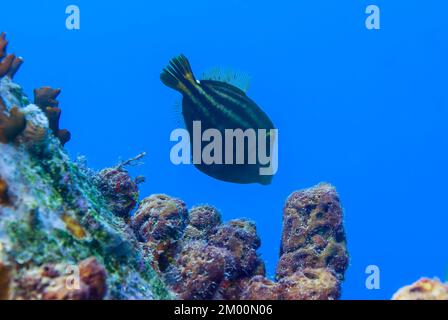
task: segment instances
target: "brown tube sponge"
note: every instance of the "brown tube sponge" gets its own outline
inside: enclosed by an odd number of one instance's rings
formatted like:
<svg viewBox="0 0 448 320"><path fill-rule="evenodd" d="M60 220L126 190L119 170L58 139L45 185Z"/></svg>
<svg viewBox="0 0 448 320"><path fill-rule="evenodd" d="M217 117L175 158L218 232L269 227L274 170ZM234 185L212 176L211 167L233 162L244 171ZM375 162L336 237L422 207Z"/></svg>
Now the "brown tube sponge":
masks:
<svg viewBox="0 0 448 320"><path fill-rule="evenodd" d="M55 136L59 139L62 145L65 145L71 138L71 134L68 130L64 129L60 129L59 122L60 124L61 110L59 107L59 102L57 99L62 90L58 89L54 89L50 87L42 87L34 90L34 103L42 109L46 115L48 119L49 123L49 127L52 131Z"/></svg>
<svg viewBox="0 0 448 320"><path fill-rule="evenodd" d="M57 98L61 92L61 90L59 89L54 89L50 87L40 87L42 88L35 89L34 92L34 104L40 107L44 112L47 107L52 107L54 108L59 106L59 101L58 103Z"/></svg>
<svg viewBox="0 0 448 320"><path fill-rule="evenodd" d="M57 107L47 107L45 111L45 113L49 121L49 127L52 131L55 136L59 139L62 145L65 145L71 139L71 135L69 131L65 129L60 130L59 125L61 114L61 109Z"/></svg>
<svg viewBox="0 0 448 320"><path fill-rule="evenodd" d="M23 63L23 59L12 54L6 55L8 43L6 39L6 33L0 33L0 78L7 76L12 79L19 69Z"/></svg>
<svg viewBox="0 0 448 320"><path fill-rule="evenodd" d="M13 142L18 135L23 132L26 126L26 122L24 114L20 112L20 111L17 107L13 107L10 111L9 117L3 113L4 112L0 113L0 143L4 143L4 144L8 143Z"/></svg>
<svg viewBox="0 0 448 320"><path fill-rule="evenodd" d="M8 193L8 186L6 182L0 176L0 206L4 205L6 206L10 204L10 199Z"/></svg>

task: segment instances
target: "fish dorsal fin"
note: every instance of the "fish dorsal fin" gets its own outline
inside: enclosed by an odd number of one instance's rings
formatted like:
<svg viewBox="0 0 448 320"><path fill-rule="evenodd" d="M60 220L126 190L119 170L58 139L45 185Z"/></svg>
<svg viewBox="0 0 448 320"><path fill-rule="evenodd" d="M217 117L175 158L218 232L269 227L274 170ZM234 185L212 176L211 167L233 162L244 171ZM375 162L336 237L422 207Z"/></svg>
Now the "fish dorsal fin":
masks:
<svg viewBox="0 0 448 320"><path fill-rule="evenodd" d="M241 90L246 94L248 90L250 85L250 75L240 72L233 71L230 69L219 68L215 68L205 72L202 76L202 80L207 80L223 82L231 85L236 87Z"/></svg>

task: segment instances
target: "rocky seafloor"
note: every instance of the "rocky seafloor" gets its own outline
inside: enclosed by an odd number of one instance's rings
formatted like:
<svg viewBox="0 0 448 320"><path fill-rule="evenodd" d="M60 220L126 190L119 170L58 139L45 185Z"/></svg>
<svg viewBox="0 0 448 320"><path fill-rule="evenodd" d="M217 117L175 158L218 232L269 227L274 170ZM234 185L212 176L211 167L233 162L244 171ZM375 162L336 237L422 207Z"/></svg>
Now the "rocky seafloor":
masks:
<svg viewBox="0 0 448 320"><path fill-rule="evenodd" d="M142 177L132 178L126 168L140 160L141 156L97 172L90 169L81 161L72 161L63 146L71 139L70 131L58 128L61 110L57 100L60 90L44 87L34 90L34 97L30 99L13 79L23 61L13 55L6 55L7 40L4 33L0 37L0 299L75 299L200 299L243 300L264 299L281 300L340 299L341 287L349 261L343 224L343 211L335 188L328 184L321 184L312 188L292 193L286 201L283 211L283 228L280 254L275 279L267 279L264 264L257 251L261 244L254 222L244 219L222 222L220 211L211 206L205 205L189 208L182 200L161 194L145 197L138 192ZM398 298L413 290L405 288Z"/></svg>

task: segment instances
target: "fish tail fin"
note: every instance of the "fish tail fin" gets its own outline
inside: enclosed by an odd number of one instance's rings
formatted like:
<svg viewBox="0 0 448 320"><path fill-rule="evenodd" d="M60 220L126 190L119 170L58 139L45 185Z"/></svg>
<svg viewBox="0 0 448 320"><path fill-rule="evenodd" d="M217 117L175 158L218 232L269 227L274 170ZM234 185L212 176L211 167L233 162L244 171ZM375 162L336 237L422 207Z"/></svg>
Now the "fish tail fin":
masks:
<svg viewBox="0 0 448 320"><path fill-rule="evenodd" d="M182 92L184 90L186 82L192 83L196 83L196 80L194 76L192 71L191 66L188 60L184 55L180 55L180 56L173 58L170 62L168 66L164 68L160 76L161 81L167 86L174 89Z"/></svg>

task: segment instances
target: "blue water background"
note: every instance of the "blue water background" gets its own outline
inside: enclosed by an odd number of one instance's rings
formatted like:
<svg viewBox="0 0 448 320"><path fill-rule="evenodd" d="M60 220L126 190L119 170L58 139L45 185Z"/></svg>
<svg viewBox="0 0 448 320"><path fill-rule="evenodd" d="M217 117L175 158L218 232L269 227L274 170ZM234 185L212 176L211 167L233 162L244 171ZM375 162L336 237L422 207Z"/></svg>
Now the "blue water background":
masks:
<svg viewBox="0 0 448 320"><path fill-rule="evenodd" d="M86 154L92 167L100 169L144 151L148 152L146 165L132 171L146 176L148 181L140 190L143 196L155 193L166 193L183 199L191 206L208 202L221 210L225 219L247 217L256 221L262 241L261 253L267 264L269 276L274 274L279 251L283 205L286 198L293 191L327 181L337 186L345 211L345 223L351 262L343 288L343 299L389 299L396 289L423 276L445 278L448 264L447 235L447 165L448 158L447 111L448 3L444 1L373 1L382 10L380 31L369 31L364 27L365 9L372 1L198 1L143 1L81 1L14 1L1 2L0 29L7 31L11 42L10 51L25 56L26 62L16 79L31 94L33 88L44 85L61 87L62 126L71 129L73 140L66 146L72 156ZM159 74L170 58L180 53L187 54L197 75L216 66L230 67L249 73L252 78L249 94L271 117L280 131L280 171L271 186L246 186L223 183L209 178L190 166L175 167L170 161L170 134L178 125L173 107L180 96L160 83ZM70 4L79 5L81 10L81 31L68 31L65 27L65 7ZM369 265L379 265L381 272L381 290L367 290L365 268Z"/></svg>

